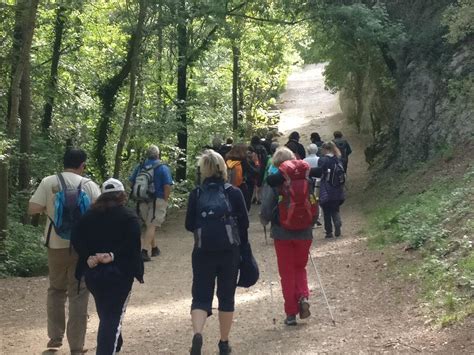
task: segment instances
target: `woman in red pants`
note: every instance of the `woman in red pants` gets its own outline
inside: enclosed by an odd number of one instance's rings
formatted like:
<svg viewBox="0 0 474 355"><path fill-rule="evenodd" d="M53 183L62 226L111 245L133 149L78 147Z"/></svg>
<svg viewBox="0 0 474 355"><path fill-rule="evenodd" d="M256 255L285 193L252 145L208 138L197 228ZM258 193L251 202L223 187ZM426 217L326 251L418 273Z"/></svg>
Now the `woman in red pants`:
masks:
<svg viewBox="0 0 474 355"><path fill-rule="evenodd" d="M279 169L279 173L269 177L267 181L270 186L277 186L264 189L260 214L261 223L265 225L271 221L271 236L274 240L274 243L284 300L284 307L286 315L284 323L289 326L297 324L296 316L299 312L300 319L308 318L310 314L308 300L309 292L306 269L309 251L312 241L312 214L305 216L303 212L299 212L301 220L295 220L294 216L299 216L297 211L286 212L285 208L291 209L289 202L285 207L285 200L288 196L288 192L284 193L283 188L292 189L292 198L310 188L309 171L309 165L304 161L296 160L294 153L286 147L278 148L273 157L273 165ZM300 171L305 169L306 173L300 180L300 185L294 188L285 182L284 176L287 172L283 168L288 166L287 160L295 161L290 164L297 165ZM308 205L299 211L309 210L312 208ZM302 203L306 203L306 198L301 198ZM295 183L294 179L291 184Z"/></svg>

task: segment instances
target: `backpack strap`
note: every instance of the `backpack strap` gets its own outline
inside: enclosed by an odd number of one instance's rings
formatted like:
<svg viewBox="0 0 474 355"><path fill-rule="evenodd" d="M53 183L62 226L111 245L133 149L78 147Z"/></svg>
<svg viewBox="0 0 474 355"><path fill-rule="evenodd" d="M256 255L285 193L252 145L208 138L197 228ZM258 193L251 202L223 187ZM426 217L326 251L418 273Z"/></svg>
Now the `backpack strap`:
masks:
<svg viewBox="0 0 474 355"><path fill-rule="evenodd" d="M49 244L51 235L52 227L53 229L53 224L54 224L52 219L48 216L49 222L48 232L47 233L45 242L44 246L48 248L49 248Z"/></svg>
<svg viewBox="0 0 474 355"><path fill-rule="evenodd" d="M61 173L57 174L57 175L60 185L61 190L64 191L67 189L67 185L63 176L62 177L62 173Z"/></svg>

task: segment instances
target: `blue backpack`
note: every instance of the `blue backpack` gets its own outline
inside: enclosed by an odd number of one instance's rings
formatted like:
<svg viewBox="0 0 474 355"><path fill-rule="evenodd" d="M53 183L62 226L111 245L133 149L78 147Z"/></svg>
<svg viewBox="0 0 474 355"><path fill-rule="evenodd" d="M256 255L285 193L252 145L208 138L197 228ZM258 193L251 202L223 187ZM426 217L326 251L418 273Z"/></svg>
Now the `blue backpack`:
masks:
<svg viewBox="0 0 474 355"><path fill-rule="evenodd" d="M88 209L91 203L90 199L86 192L82 188L82 180L76 188L68 187L61 173L57 175L60 185L60 191L57 192L55 196L54 207L55 212L54 216L54 220L50 218L50 224L45 245L48 246L50 238L51 230L53 227L59 237L65 240L71 240L71 233L73 228L80 218Z"/></svg>
<svg viewBox="0 0 474 355"><path fill-rule="evenodd" d="M229 200L227 191L233 185L221 183L209 183L199 186L197 190L196 227L194 232L196 247L203 250L213 251L226 250L231 249L232 247L240 244L240 240L236 220L232 213L232 208Z"/></svg>

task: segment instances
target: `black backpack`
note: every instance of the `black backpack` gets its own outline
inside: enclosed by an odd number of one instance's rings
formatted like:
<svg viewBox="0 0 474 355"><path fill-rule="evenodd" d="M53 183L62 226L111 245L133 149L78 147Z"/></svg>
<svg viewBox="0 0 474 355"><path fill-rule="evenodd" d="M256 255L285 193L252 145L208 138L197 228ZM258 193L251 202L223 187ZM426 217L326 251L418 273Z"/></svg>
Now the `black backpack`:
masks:
<svg viewBox="0 0 474 355"><path fill-rule="evenodd" d="M199 186L197 189L196 226L194 233L195 239L195 246L200 249L210 251L227 250L235 246L240 244L240 240L237 226L236 219L232 214L232 208L228 196L228 191L233 185L221 183L209 183Z"/></svg>
<svg viewBox="0 0 474 355"><path fill-rule="evenodd" d="M341 158L343 161L347 160L347 143L346 141L341 139L338 139L333 141L341 153Z"/></svg>
<svg viewBox="0 0 474 355"><path fill-rule="evenodd" d="M346 175L342 163L339 159L335 158L332 158L333 162L330 174L329 175L329 183L334 187L340 187L344 185L346 180Z"/></svg>

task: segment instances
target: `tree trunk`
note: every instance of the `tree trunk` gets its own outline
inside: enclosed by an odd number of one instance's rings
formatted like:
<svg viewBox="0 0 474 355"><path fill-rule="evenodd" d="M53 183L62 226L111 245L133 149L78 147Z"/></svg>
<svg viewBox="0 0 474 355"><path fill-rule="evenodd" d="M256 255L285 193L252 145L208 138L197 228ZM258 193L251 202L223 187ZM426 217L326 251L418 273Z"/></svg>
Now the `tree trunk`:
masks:
<svg viewBox="0 0 474 355"><path fill-rule="evenodd" d="M138 21L135 33L134 40L131 44L132 50L130 76L130 83L129 98L126 110L126 112L119 140L117 144L115 159L114 174L114 178L119 178L120 174L122 159L122 154L128 135L136 94L136 80L138 68L139 56L141 45L144 23L146 15L147 0L141 0L139 4L139 12Z"/></svg>
<svg viewBox="0 0 474 355"><path fill-rule="evenodd" d="M21 41L19 56L14 55L12 56L18 58L18 62L17 62L11 77L10 99L9 110L6 125L6 129L7 137L14 138L16 131L18 119L18 114L20 98L20 84L26 63L29 58L35 24L37 7L39 0L22 0L24 1L19 1L17 7L21 14Z"/></svg>
<svg viewBox="0 0 474 355"><path fill-rule="evenodd" d="M177 86L177 111L179 126L177 135L178 147L180 150L176 173L176 178L178 182L186 179L187 141L187 109L186 105L187 95L187 70L188 62L187 57L188 53L188 43L185 10L186 0L180 0L179 9L177 30L178 52Z"/></svg>
<svg viewBox="0 0 474 355"><path fill-rule="evenodd" d="M21 40L21 45L13 43L13 59L18 59L12 67L9 108L6 124L6 128L7 138L15 138L20 99L20 84L25 71L25 66L29 65L29 59L36 18L36 14L39 0L24 0L17 3L17 15L16 20L21 23L21 33L18 38L18 33L14 33L14 40ZM11 152L0 152L4 156L0 158L0 258L5 258L5 243L8 233L8 209L9 195L8 191L9 183L9 166L8 157ZM29 70L26 70L26 74L29 75ZM16 23L15 28L20 28Z"/></svg>
<svg viewBox="0 0 474 355"><path fill-rule="evenodd" d="M45 101L43 118L42 123L42 128L43 132L47 132L51 126L54 101L57 91L58 71L61 49L62 39L64 31L66 15L66 7L61 6L57 9L55 25L55 37L53 47L50 75L45 92Z"/></svg>
<svg viewBox="0 0 474 355"><path fill-rule="evenodd" d="M233 62L233 68L232 91L232 98L233 118L233 122L232 126L235 133L238 128L239 112L238 88L240 72L239 65L239 61L240 51L235 42L232 46Z"/></svg>
<svg viewBox="0 0 474 355"><path fill-rule="evenodd" d="M31 88L30 67L29 58L23 72L22 80L20 85L21 91L21 97L19 110L19 114L21 122L20 135L20 155L18 173L18 189L21 193L19 204L23 213L20 221L25 224L29 223L29 216L26 212L29 195L30 179L31 178L30 167L31 139Z"/></svg>
<svg viewBox="0 0 474 355"><path fill-rule="evenodd" d="M3 262L6 258L6 251L5 242L7 238L8 232L8 194L8 163L7 158L0 158L0 262Z"/></svg>
<svg viewBox="0 0 474 355"><path fill-rule="evenodd" d="M126 60L120 71L100 86L98 91L98 95L101 101L102 107L101 115L96 127L95 138L94 155L99 173L102 179L106 178L108 174L107 163L106 149L108 138L110 123L115 106L116 100L116 96L124 81L127 77L131 69L131 64L132 44L134 40L132 35L130 42Z"/></svg>
<svg viewBox="0 0 474 355"><path fill-rule="evenodd" d="M163 18L162 10L163 12L162 0L160 0L158 4L158 9L159 13L157 34L158 38L157 51L157 59L158 63L157 74L158 85L157 92L157 102L158 116L160 119L164 111L163 88L163 48L164 50L163 41L163 26L162 22Z"/></svg>

